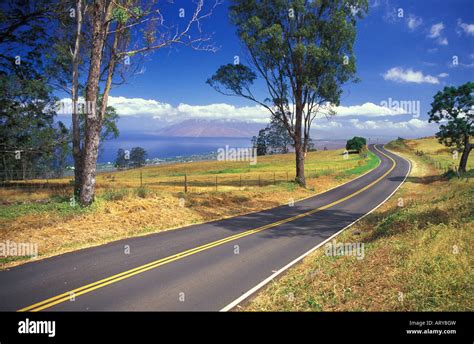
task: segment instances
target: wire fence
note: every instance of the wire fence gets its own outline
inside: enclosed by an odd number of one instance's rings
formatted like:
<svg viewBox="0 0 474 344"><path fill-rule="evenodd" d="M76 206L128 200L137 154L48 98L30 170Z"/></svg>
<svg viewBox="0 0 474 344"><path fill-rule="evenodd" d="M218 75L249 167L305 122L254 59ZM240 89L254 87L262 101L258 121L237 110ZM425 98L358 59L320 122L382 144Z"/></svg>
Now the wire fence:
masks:
<svg viewBox="0 0 474 344"><path fill-rule="evenodd" d="M450 172L455 173L458 178L470 180L473 175L465 173L464 174L459 171L459 163L455 158L452 162L441 161L432 157L421 150L418 150L414 153L418 156L425 162L446 174Z"/></svg>
<svg viewBox="0 0 474 344"><path fill-rule="evenodd" d="M288 171L284 170L271 172L267 171L257 172L236 173L194 174L183 173L161 174L142 168L120 171L119 173L107 172L98 173L96 177L96 187L100 190L135 188L147 188L155 190L163 190L183 192L223 191L236 189L262 187L295 181L295 170ZM47 173L43 171L31 171L25 175L22 171L0 171L0 176L9 176L0 180L0 189L21 190L25 192L50 191L54 194L63 194L72 193L74 182L73 175L59 178L55 176L53 172ZM343 174L349 166L327 166L317 169L305 170L305 178L310 179L318 178L325 175L332 175Z"/></svg>

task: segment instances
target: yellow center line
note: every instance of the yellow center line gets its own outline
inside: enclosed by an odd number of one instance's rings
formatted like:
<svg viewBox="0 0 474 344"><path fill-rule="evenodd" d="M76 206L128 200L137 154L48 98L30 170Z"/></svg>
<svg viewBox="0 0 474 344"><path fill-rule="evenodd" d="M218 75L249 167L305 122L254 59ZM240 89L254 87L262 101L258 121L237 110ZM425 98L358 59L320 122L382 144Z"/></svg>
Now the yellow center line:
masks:
<svg viewBox="0 0 474 344"><path fill-rule="evenodd" d="M392 167L380 177L371 183L349 195L339 199L331 203L311 210L289 218L278 221L250 230L234 235L197 247L157 260L151 262L140 266L89 284L58 295L18 310L19 312L30 311L35 312L43 310L76 297L119 281L172 262L211 248L216 247L243 237L257 233L310 215L319 211L324 210L338 204L359 194L368 189L386 177L397 165L396 161L386 154L381 151L374 145L374 148L383 155L390 159L393 163Z"/></svg>

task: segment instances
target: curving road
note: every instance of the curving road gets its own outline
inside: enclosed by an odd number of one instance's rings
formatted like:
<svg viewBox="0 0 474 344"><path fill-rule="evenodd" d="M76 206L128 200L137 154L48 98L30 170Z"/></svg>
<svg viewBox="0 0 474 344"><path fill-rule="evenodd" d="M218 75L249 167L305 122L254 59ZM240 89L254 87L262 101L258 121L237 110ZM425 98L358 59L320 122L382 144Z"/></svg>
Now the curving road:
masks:
<svg viewBox="0 0 474 344"><path fill-rule="evenodd" d="M321 194L295 203L293 207L285 206L232 218L135 238L126 239L26 264L0 272L0 310L44 311L77 311L184 310L230 310L266 283L347 227L376 208L392 195L403 182L411 169L409 162L377 145L368 147L381 159L380 165L370 172L350 182Z"/></svg>

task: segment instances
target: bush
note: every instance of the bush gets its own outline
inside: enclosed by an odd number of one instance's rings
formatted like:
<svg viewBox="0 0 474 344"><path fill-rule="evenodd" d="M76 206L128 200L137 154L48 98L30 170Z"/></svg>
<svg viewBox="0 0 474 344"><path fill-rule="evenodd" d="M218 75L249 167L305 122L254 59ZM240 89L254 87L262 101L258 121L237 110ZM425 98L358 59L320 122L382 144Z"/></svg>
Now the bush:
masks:
<svg viewBox="0 0 474 344"><path fill-rule="evenodd" d="M358 152L359 152L363 149L366 144L366 139L362 137L358 137L356 136L351 139L347 141L346 146L346 150L354 150Z"/></svg>
<svg viewBox="0 0 474 344"><path fill-rule="evenodd" d="M141 198L145 198L152 197L154 194L155 193L151 190L143 186L140 187L135 190L136 197L137 196Z"/></svg>
<svg viewBox="0 0 474 344"><path fill-rule="evenodd" d="M129 190L125 189L107 189L103 194L102 196L105 200L112 201L122 200L129 196Z"/></svg>

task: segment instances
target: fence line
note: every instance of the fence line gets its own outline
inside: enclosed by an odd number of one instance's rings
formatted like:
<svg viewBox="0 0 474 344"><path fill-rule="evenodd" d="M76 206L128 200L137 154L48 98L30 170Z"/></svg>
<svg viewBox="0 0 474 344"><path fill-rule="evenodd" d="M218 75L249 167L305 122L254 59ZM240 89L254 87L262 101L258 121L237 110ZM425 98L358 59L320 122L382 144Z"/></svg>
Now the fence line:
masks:
<svg viewBox="0 0 474 344"><path fill-rule="evenodd" d="M126 188L149 187L147 188L181 190L185 192L207 189L213 189L217 191L232 188L259 187L291 182L296 176L294 171L272 171L212 174L193 174L183 173L175 175L159 175L147 176L142 169L137 169L135 174L133 170L127 170L128 175L122 175L111 172L97 173L96 182L97 189ZM28 191L41 190L72 190L74 178L72 176L59 178L46 174L42 175L42 171L32 171L28 174L14 174L12 170L7 173L15 178L0 180L0 188L9 189L16 189ZM338 173L358 166L354 165L349 167L345 166L325 167L325 168L305 170L306 179L312 179L329 174ZM0 176L6 176L5 171L0 171Z"/></svg>

